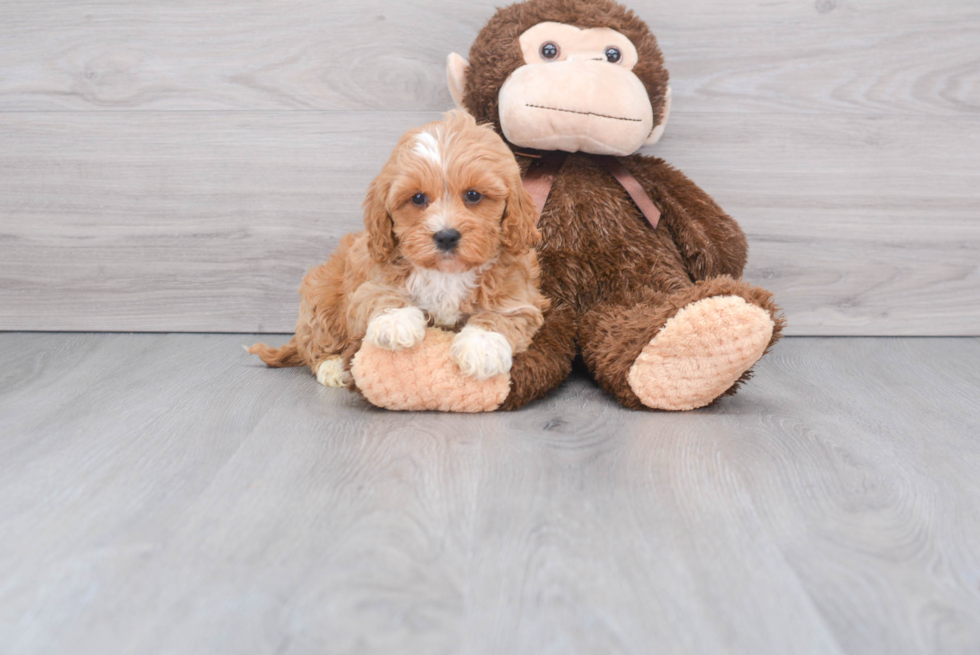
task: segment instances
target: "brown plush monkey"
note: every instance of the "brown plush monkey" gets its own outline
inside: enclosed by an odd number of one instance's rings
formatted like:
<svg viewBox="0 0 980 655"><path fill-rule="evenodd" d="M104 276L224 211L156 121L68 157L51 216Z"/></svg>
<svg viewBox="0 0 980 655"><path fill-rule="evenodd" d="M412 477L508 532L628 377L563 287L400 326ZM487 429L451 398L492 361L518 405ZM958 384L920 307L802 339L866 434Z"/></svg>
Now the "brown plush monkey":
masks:
<svg viewBox="0 0 980 655"><path fill-rule="evenodd" d="M514 357L508 393L471 394L467 398L429 397L424 391L427 369L445 371L446 347L429 347L422 362L416 354L378 353L362 349L352 368L357 387L376 405L436 409L451 406L472 411L517 408L557 387L569 373L572 360L579 352L597 382L627 407L682 410L705 406L721 396L732 394L749 375L751 366L778 340L783 322L769 292L740 281L747 254L746 238L736 223L700 188L662 160L632 153L660 138L669 113L670 97L662 55L649 28L629 10L609 0L530 0L499 10L478 35L467 62L456 54L449 56L449 83L456 103L482 122L491 122L516 152L522 171L550 165L552 174L538 172L538 177L553 181L538 224L543 237L539 250L542 291L553 303L530 349ZM657 209L640 211L647 198ZM551 151L569 153L563 160Z"/></svg>

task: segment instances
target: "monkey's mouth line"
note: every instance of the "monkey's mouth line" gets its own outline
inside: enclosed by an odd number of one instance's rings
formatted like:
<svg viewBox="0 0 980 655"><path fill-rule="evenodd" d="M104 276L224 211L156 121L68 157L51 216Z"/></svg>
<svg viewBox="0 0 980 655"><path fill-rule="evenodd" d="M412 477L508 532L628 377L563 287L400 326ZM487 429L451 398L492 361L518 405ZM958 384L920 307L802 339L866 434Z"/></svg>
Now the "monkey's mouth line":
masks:
<svg viewBox="0 0 980 655"><path fill-rule="evenodd" d="M632 122L643 122L641 119L627 118L608 115L592 112L588 112L559 108L549 107L528 103L526 103L526 106L532 108L537 108L549 110L576 114L583 115L587 115L616 120Z"/></svg>

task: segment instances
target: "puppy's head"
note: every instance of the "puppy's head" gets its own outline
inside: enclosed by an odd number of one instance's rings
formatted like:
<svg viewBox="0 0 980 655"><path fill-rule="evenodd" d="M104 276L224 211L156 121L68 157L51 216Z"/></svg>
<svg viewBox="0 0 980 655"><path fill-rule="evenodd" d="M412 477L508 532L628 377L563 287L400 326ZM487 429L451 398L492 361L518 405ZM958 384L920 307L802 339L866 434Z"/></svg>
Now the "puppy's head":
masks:
<svg viewBox="0 0 980 655"><path fill-rule="evenodd" d="M390 261L396 252L418 267L449 272L463 272L487 263L505 251L520 254L535 246L541 237L536 229L537 213L533 201L523 187L518 166L511 151L489 125L477 125L474 119L464 112L454 111L446 114L443 119L411 131L403 136L380 174L371 184L365 204L365 220L372 257L379 262Z"/></svg>

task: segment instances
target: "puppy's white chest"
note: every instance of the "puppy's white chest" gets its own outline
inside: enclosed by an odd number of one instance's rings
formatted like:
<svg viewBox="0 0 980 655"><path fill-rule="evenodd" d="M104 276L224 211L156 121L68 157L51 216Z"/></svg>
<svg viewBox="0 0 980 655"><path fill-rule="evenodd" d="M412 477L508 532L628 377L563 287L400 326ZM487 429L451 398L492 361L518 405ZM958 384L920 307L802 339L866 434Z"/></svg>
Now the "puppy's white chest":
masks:
<svg viewBox="0 0 980 655"><path fill-rule="evenodd" d="M460 318L460 308L465 301L470 298L476 285L477 272L473 270L462 273L445 273L440 271L427 269L415 269L408 279L407 288L412 298L413 304L429 313L437 325L448 327L454 326Z"/></svg>

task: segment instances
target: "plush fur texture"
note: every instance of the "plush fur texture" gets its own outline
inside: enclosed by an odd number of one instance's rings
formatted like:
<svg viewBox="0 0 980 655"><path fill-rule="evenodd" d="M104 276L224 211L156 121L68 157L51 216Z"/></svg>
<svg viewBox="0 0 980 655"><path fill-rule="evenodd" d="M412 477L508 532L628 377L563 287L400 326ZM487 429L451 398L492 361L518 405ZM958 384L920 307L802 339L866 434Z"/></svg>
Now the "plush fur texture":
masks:
<svg viewBox="0 0 980 655"><path fill-rule="evenodd" d="M547 22L536 25L522 34L519 40L526 65L512 73L501 88L498 105L499 121L505 138L514 145L544 150L581 151L603 155L631 155L653 134L655 118L646 87L632 70L637 62L637 50L625 35L609 28L582 29L568 24ZM554 48L550 60L541 53L543 43ZM615 53L616 63L608 61L606 51Z"/></svg>
<svg viewBox="0 0 980 655"><path fill-rule="evenodd" d="M631 11L609 0L532 0L500 9L480 32L470 50L469 61L470 65L464 88L463 106L480 121L493 122L498 132L502 133L499 117L499 92L510 75L526 62L518 40L522 34L533 26L547 22L563 23L583 29L596 28L611 28L627 37L637 50L638 61L632 70L644 84L652 106L652 116L664 116L668 78L661 52L653 35L644 22Z"/></svg>
<svg viewBox="0 0 980 655"><path fill-rule="evenodd" d="M436 328L428 328L426 337L418 346L407 351L396 352L379 348L367 343L356 353L351 368L354 378L360 382L356 389L372 404L392 410L436 410L468 413L490 411L498 408L511 390L507 374L498 374L481 381L474 377L461 374L458 365L450 355L455 339L452 333Z"/></svg>
<svg viewBox="0 0 980 655"><path fill-rule="evenodd" d="M542 291L553 303L530 347L513 358L510 392L498 407L513 410L557 387L569 372L572 360L579 352L598 383L628 408L686 409L706 405L718 397L732 393L749 378L751 365L779 339L784 322L769 292L739 280L747 258L747 240L738 225L704 191L661 159L635 155L621 159L663 213L660 226L652 229L620 184L588 154L570 153L554 184L538 225L543 239L538 247ZM611 28L627 36L636 47L638 60L633 70L645 86L654 116L665 115L668 76L654 36L634 13L609 0L531 0L499 10L478 36L470 52L461 104L479 121L490 122L500 131L499 92L511 74L526 63L518 38L532 26L545 22L565 23L581 28ZM450 82L463 69L461 60L450 58ZM518 156L522 170L526 171L532 159ZM372 373L365 370L363 383L371 382Z"/></svg>
<svg viewBox="0 0 980 655"><path fill-rule="evenodd" d="M534 246L539 240L536 208L522 185L519 169L509 149L489 126L478 126L472 117L458 111L403 136L379 176L371 183L364 205L366 231L346 236L328 261L309 272L302 283L300 316L293 339L280 349L257 343L249 349L271 367L308 365L321 382L332 386L351 383L345 372L364 341L381 350L394 351L413 349L426 337L426 326L437 325L453 330L466 325L469 331L458 336L451 357L464 378L488 379L509 371L513 355L526 349L542 322L548 302L538 290L539 269ZM445 230L457 230L459 243L450 252L438 247L435 236Z"/></svg>
<svg viewBox="0 0 980 655"><path fill-rule="evenodd" d="M630 388L644 405L653 408L675 410L695 409L709 404L734 384L746 370L760 358L771 339L774 322L765 310L737 296L714 296L690 303L673 316L643 349L630 368L627 378Z"/></svg>
<svg viewBox="0 0 980 655"><path fill-rule="evenodd" d="M681 407L666 407L648 397L646 403L639 397L629 379L630 373L642 353L655 339L673 317L686 308L692 307L702 300L714 298L739 298L754 307L760 307L770 318L772 327L762 326L767 338L764 348L770 348L779 337L783 323L769 293L728 276L720 276L694 284L670 294L662 294L648 288L631 297L621 298L617 304L607 304L583 316L580 322L580 332L583 346L583 357L599 384L627 407L638 409L646 406L664 409L677 409ZM700 406L708 404L717 397L734 394L740 385L749 379L750 374L747 370L754 360L747 364L736 378ZM723 338L728 330L738 331L738 326L733 324L721 330L717 323L701 326L711 333L704 338ZM705 351L702 363L707 366L712 358ZM691 366L700 367L702 362L693 361ZM679 380L677 384L690 384Z"/></svg>

